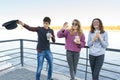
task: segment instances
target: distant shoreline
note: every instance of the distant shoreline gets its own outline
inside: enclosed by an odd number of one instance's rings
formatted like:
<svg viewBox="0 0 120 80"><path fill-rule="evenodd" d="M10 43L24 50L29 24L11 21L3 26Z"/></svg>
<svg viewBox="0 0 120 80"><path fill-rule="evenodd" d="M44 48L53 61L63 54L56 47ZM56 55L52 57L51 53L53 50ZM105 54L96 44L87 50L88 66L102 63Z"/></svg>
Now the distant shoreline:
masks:
<svg viewBox="0 0 120 80"><path fill-rule="evenodd" d="M104 29L107 30L118 30L119 31L120 30L120 26L105 26ZM62 26L51 26L49 27L55 30L60 30ZM90 27L88 26L82 26L82 29L85 30L90 30ZM24 28L22 27L19 27L15 29L19 30L24 30ZM5 28L0 28L0 30L5 30Z"/></svg>
<svg viewBox="0 0 120 80"><path fill-rule="evenodd" d="M104 29L107 30L120 30L120 26L105 26ZM57 30L61 29L62 26L51 26L52 29ZM82 29L85 30L90 30L90 27L88 26L82 26Z"/></svg>

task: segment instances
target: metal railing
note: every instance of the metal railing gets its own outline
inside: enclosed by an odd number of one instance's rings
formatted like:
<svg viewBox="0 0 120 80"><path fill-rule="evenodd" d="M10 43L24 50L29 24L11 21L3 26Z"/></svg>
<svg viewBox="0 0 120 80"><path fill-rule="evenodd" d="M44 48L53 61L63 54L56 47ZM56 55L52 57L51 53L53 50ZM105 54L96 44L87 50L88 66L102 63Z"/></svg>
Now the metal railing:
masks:
<svg viewBox="0 0 120 80"><path fill-rule="evenodd" d="M9 47L10 48L12 49L10 49L0 50L0 54L3 53L10 53L8 54L0 55L0 59L5 57L8 56L12 56L11 58L3 60L0 60L0 63L4 62L8 62L12 60L15 60L14 63L14 64L11 65L11 66L1 70L0 71L3 71L8 69L14 67L21 65L22 67L25 66L37 67L30 64L27 62L25 62L25 59L29 59L36 60L36 58L35 57L31 57L31 56L35 56L37 55L33 52L37 50L34 48L29 48L24 46L24 42L33 42L37 43L37 41L36 40L20 39L15 39L13 40L8 40L0 41L0 44L5 43L16 42L18 43L18 47L13 48ZM88 50L89 49L86 45L85 47L86 51L85 49L86 56L84 57L80 57L80 59L85 61L85 63L78 63L78 66L82 65L83 67L84 65L84 70L82 69L76 69L80 72L84 72L85 73L84 75L84 79L87 80L88 80L88 74L91 74L91 71L89 70L90 66L88 62L89 61L88 54L89 53ZM54 60L61 61L59 62L63 62L66 64L62 64L60 63L54 62L54 66L55 65L62 67L68 68L67 61L64 59L54 57ZM103 71L109 72L113 74L120 75L120 71L110 70L111 69L102 68L102 72ZM105 62L103 63L112 67L115 66L113 67L119 68L120 66L120 64L117 64L109 62ZM109 80L120 80L115 78L116 77L112 77L102 74L100 74L100 76ZM115 49L107 48L106 51L114 52L118 52L119 54L120 50L119 49ZM58 52L53 52L54 55L57 55L65 57L67 55L63 54L62 54ZM63 46L66 44L60 43L52 43L50 44L55 45ZM25 56L28 55L30 56ZM15 59L20 59L18 60ZM47 65L46 68L47 70ZM33 51L30 51L31 50Z"/></svg>

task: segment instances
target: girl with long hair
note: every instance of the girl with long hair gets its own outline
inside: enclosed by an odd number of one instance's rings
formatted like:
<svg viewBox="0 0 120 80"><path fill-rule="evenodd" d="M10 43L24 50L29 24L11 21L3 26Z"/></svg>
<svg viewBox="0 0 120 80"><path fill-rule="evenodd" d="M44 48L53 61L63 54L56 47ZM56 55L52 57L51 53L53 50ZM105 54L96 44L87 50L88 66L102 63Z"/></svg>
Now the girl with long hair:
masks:
<svg viewBox="0 0 120 80"><path fill-rule="evenodd" d="M99 80L99 74L102 67L104 61L104 57L105 51L108 45L108 35L106 31L105 32L104 27L102 21L98 18L94 18L96 19L93 19L90 29L89 36L88 34L88 39L87 43L89 48L89 57L90 63L92 74L92 80Z"/></svg>
<svg viewBox="0 0 120 80"><path fill-rule="evenodd" d="M62 29L59 30L57 34L58 37L61 38L65 37L66 45L65 43L66 52L66 56L69 67L70 74L71 78L70 80L76 80L75 77L77 70L77 66L79 59L81 48L83 48L85 45L85 37L83 32L81 28L81 26L79 20L75 19L74 19L72 23L72 25L71 29L67 29L68 25L68 23L66 22L64 23Z"/></svg>

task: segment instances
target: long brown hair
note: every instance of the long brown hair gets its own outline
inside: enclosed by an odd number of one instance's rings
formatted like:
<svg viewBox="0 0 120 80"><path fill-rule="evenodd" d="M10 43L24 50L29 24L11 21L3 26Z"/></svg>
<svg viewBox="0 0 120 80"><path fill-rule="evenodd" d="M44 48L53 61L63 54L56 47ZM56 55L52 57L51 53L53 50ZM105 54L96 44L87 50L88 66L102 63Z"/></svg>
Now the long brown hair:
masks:
<svg viewBox="0 0 120 80"><path fill-rule="evenodd" d="M83 32L81 28L81 25L79 21L80 20L75 19L74 18L73 23L74 21L77 22L78 26L77 31L79 36L80 36L84 33ZM70 30L69 30L71 35L74 35L74 30L72 26Z"/></svg>
<svg viewBox="0 0 120 80"><path fill-rule="evenodd" d="M100 33L104 33L105 31L104 32L104 27L102 21L98 18L94 18L96 19L93 19L91 26L90 32L93 33L94 33L95 29L93 25L94 20L98 20L99 21L99 25Z"/></svg>

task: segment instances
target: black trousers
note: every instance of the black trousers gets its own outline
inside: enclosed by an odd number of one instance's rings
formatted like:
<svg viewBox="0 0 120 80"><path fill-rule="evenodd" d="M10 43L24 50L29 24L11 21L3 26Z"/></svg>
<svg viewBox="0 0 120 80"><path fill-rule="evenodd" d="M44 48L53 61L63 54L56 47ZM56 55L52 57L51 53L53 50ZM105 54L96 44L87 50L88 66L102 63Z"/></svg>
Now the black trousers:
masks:
<svg viewBox="0 0 120 80"><path fill-rule="evenodd" d="M99 74L103 64L104 60L104 55L97 56L89 55L90 65L92 73L92 79L95 80L99 80Z"/></svg>

